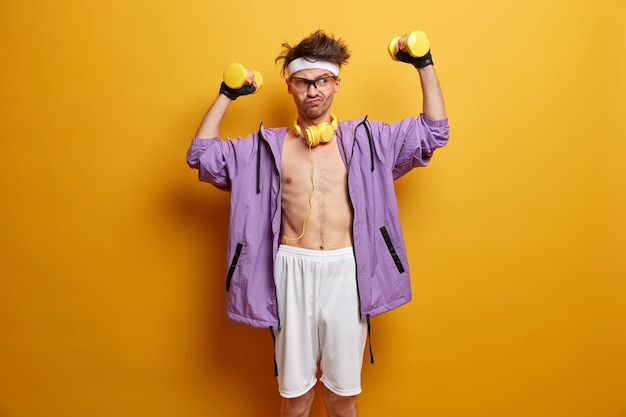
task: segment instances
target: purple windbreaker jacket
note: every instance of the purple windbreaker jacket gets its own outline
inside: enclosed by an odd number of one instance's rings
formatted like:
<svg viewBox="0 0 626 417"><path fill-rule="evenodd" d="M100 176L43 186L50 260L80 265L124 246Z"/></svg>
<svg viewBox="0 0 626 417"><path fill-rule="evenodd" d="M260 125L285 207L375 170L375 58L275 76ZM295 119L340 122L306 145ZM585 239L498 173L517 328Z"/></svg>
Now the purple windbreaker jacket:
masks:
<svg viewBox="0 0 626 417"><path fill-rule="evenodd" d="M427 165L435 149L446 145L449 134L448 119L434 120L422 114L419 118L409 117L391 124L363 119L341 121L336 132L340 151L348 172L348 191L354 214L352 230L361 318L366 319L393 309L412 300L407 258L395 194L394 181L415 167ZM225 139L193 139L187 154L187 164L199 170L199 179L231 193L230 202L229 236L227 245L226 314L232 320L260 328L280 329L273 273L280 237L281 215L281 155L287 128L266 128L261 125L258 131L245 138Z"/></svg>

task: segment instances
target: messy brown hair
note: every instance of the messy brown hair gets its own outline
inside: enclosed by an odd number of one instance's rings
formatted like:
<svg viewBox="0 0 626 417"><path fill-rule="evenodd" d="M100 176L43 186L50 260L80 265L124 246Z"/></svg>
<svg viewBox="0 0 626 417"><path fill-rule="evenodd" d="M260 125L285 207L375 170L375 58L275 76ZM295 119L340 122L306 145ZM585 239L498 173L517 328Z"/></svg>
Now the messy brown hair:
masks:
<svg viewBox="0 0 626 417"><path fill-rule="evenodd" d="M305 57L310 60L319 60L331 62L340 66L347 64L350 57L350 52L344 41L340 38L336 39L331 35L327 35L323 30L318 30L302 40L295 47L287 43L282 44L283 49L281 53L275 60L276 63L283 60L281 72L284 77L287 72L287 68L290 62L298 58Z"/></svg>

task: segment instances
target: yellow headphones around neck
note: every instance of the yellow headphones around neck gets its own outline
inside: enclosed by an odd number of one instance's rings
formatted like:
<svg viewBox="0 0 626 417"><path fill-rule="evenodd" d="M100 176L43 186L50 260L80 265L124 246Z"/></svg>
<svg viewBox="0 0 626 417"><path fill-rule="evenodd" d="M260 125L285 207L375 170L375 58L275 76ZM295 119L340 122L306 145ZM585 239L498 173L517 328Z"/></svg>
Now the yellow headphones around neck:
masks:
<svg viewBox="0 0 626 417"><path fill-rule="evenodd" d="M302 135L307 145L311 147L316 146L321 143L329 142L333 137L338 126L338 122L335 115L331 113L331 122L322 122L317 125L313 125L308 127L303 131L299 125L297 118L294 123L294 128L297 135Z"/></svg>

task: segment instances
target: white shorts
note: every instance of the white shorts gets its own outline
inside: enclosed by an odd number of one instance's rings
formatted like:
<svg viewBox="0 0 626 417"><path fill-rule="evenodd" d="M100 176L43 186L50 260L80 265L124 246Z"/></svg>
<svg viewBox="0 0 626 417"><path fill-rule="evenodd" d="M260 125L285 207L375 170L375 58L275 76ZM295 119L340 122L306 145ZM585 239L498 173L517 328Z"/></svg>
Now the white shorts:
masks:
<svg viewBox="0 0 626 417"><path fill-rule="evenodd" d="M299 397L313 388L317 381L318 363L322 374L320 380L332 392L341 396L352 396L361 393L361 373L364 349L367 337L367 323L360 319L356 279L356 266L352 247L326 251L312 250L280 245L275 268L275 280L279 315L282 329L276 333L276 356L279 392L282 397L289 398Z"/></svg>

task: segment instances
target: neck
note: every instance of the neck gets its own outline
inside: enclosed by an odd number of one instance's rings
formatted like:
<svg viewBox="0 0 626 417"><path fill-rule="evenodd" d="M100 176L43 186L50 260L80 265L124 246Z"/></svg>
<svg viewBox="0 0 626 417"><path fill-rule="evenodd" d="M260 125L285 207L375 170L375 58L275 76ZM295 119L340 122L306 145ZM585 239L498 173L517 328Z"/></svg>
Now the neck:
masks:
<svg viewBox="0 0 626 417"><path fill-rule="evenodd" d="M305 115L301 114L298 115L297 123L303 130L311 126L315 126L320 124L324 122L331 123L332 119L331 114L332 113L328 112L316 118L310 118Z"/></svg>

